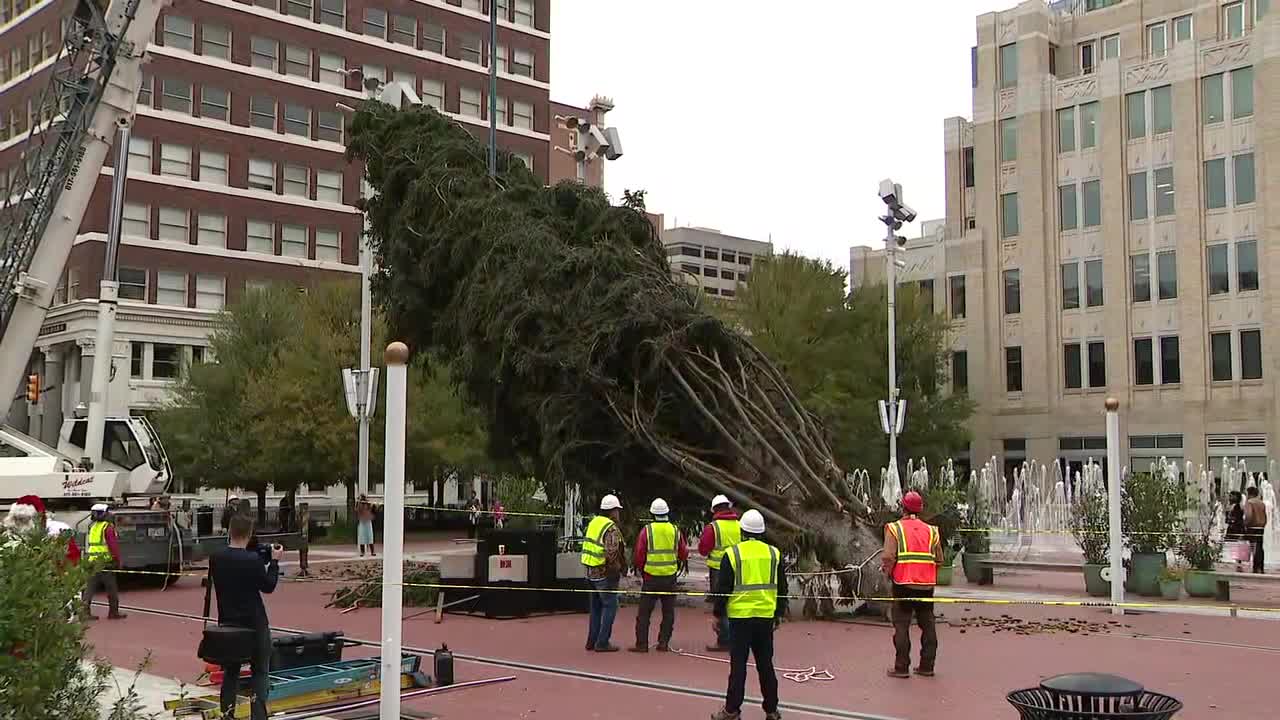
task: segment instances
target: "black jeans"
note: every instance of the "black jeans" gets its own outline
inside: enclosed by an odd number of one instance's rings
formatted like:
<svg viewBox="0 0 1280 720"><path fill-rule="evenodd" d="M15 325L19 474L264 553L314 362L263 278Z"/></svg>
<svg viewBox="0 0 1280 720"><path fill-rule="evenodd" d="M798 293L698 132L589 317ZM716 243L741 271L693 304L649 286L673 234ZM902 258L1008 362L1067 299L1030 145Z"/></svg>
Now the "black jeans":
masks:
<svg viewBox="0 0 1280 720"><path fill-rule="evenodd" d="M675 617L675 595L663 595L641 594L636 622L636 647L644 647L648 645L650 618L656 604L661 603L661 623L658 635L658 646L668 646L674 629ZM676 585L676 575L645 578L642 583L642 593L673 592Z"/></svg>
<svg viewBox="0 0 1280 720"><path fill-rule="evenodd" d="M269 679L268 674L272 648L271 635L268 625L264 623L257 627L257 647L255 655L250 664L252 671L249 689L253 694L251 709L251 720L267 720L267 704L269 692ZM223 713L233 713L237 702L237 696L240 685L241 664L222 666L224 675L220 693L220 705Z"/></svg>
<svg viewBox="0 0 1280 720"><path fill-rule="evenodd" d="M713 626L715 631L716 639L715 645L722 649L729 647L729 627L727 618L716 618ZM715 582L719 569L708 568L708 575L709 581L708 586L709 592L715 593ZM707 602L714 604L715 599L714 595L707 595Z"/></svg>
<svg viewBox="0 0 1280 720"><path fill-rule="evenodd" d="M82 594L82 598L86 614L92 614L92 601L96 592L104 591L108 594L109 610L109 616L119 615L119 596L117 582L114 572L110 570L103 570L94 574L88 582Z"/></svg>
<svg viewBox="0 0 1280 720"><path fill-rule="evenodd" d="M748 657L752 656L756 665L763 702L762 707L766 713L776 712L778 707L778 683L773 662L773 644L774 620L762 618L729 619L730 651L730 672L725 704L725 709L731 713L740 712L744 699Z"/></svg>
<svg viewBox="0 0 1280 720"><path fill-rule="evenodd" d="M1246 528L1246 535L1252 544L1252 569L1254 573L1260 574L1264 572L1264 534L1265 528L1255 527Z"/></svg>
<svg viewBox="0 0 1280 720"><path fill-rule="evenodd" d="M937 651L937 639L933 603L929 602L918 602L905 599L894 602L892 612L894 631L893 641L895 649L895 659L894 670L901 672L909 671L911 646L910 631L911 622L914 617L922 630L920 668L927 671L933 670ZM932 598L935 590L931 587L919 587L894 584L893 589L894 598Z"/></svg>

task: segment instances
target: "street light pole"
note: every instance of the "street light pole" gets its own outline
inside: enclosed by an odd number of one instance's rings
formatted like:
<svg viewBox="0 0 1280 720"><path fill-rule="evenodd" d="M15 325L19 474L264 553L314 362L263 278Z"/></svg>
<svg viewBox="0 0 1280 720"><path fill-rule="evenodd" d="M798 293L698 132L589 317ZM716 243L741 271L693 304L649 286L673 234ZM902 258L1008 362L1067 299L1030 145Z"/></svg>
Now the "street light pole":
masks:
<svg viewBox="0 0 1280 720"><path fill-rule="evenodd" d="M898 393L896 371L896 257L897 238L894 226L896 222L887 223L886 250L887 280L888 384L888 399L887 403L889 432L889 464L890 472L897 476L897 433ZM888 217L892 220L891 213Z"/></svg>
<svg viewBox="0 0 1280 720"><path fill-rule="evenodd" d="M368 244L368 221L366 216L365 221L365 231L360 238L359 253L361 280L360 362L360 380L357 384L358 456L358 495L369 493L369 449L371 409L367 407L367 401L377 396L367 390L367 385L371 380L371 332L372 328L371 305L371 253Z"/></svg>

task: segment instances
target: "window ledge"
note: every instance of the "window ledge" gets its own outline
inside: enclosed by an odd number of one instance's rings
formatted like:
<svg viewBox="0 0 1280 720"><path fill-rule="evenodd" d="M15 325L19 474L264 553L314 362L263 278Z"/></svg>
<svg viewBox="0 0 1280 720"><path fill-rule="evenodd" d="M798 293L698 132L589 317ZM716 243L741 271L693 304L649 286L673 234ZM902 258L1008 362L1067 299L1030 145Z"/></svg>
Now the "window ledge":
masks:
<svg viewBox="0 0 1280 720"><path fill-rule="evenodd" d="M1133 390L1139 392L1151 392L1155 390L1157 386L1153 384L1133 384Z"/></svg>
<svg viewBox="0 0 1280 720"><path fill-rule="evenodd" d="M1181 385L1180 381L1175 383L1163 383L1157 387L1163 390L1181 390Z"/></svg>
<svg viewBox="0 0 1280 720"><path fill-rule="evenodd" d="M1228 388L1233 386L1235 382L1234 380L1211 380L1210 383L1211 387L1220 388Z"/></svg>
<svg viewBox="0 0 1280 720"><path fill-rule="evenodd" d="M1254 379L1243 379L1239 381L1241 386L1260 386L1264 384L1264 380L1261 378Z"/></svg>

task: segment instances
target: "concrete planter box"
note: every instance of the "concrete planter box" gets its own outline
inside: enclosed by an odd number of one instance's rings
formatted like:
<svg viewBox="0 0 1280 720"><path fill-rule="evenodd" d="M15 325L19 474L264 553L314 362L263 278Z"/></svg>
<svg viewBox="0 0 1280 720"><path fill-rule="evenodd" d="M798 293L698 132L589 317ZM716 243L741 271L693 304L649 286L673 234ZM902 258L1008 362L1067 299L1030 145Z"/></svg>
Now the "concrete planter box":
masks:
<svg viewBox="0 0 1280 720"><path fill-rule="evenodd" d="M1211 598L1216 596L1216 579L1211 572L1206 571L1188 570L1184 578L1184 583L1188 596L1202 598Z"/></svg>
<svg viewBox="0 0 1280 720"><path fill-rule="evenodd" d="M1095 597L1109 597L1111 592L1111 586L1109 581L1103 579L1101 575L1102 570L1110 566L1098 564L1084 564L1083 571L1086 591L1088 595Z"/></svg>
<svg viewBox="0 0 1280 720"><path fill-rule="evenodd" d="M1125 586L1128 591L1149 597L1155 597L1161 595L1160 576L1166 565L1166 556L1164 552L1158 553L1133 553L1131 557L1131 564Z"/></svg>

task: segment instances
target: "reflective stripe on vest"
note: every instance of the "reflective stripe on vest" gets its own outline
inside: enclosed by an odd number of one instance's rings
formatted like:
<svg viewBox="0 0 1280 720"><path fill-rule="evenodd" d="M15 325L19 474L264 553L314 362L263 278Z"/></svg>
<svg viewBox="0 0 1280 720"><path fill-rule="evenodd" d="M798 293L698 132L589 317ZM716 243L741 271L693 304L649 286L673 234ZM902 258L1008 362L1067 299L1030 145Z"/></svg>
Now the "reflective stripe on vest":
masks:
<svg viewBox="0 0 1280 720"><path fill-rule="evenodd" d="M105 537L106 530L110 523L103 521L99 521L92 524L89 530L87 538L87 555L90 560L107 559L111 559L111 553Z"/></svg>
<svg viewBox="0 0 1280 720"><path fill-rule="evenodd" d="M714 548L708 556L706 565L713 570L718 570L721 566L722 559L727 548L737 545L741 540L741 535L739 521L735 519L713 520L712 525L715 542Z"/></svg>
<svg viewBox="0 0 1280 720"><path fill-rule="evenodd" d="M729 618L774 618L777 606L778 567L780 556L779 550L759 540L746 540L727 549L727 560L734 571L735 583L732 594L727 603L727 614Z"/></svg>
<svg viewBox="0 0 1280 720"><path fill-rule="evenodd" d="M936 527L914 518L910 518L891 523L890 528L897 541L897 551L896 562L893 572L893 582L897 584L931 586L936 584L937 560L932 550L938 542L938 531Z"/></svg>
<svg viewBox="0 0 1280 720"><path fill-rule="evenodd" d="M596 516L589 524L582 544L581 563L588 567L598 567L604 565L606 561L604 551L603 538L608 529L614 526L614 522L606 516Z"/></svg>
<svg viewBox="0 0 1280 720"><path fill-rule="evenodd" d="M642 572L656 577L673 576L677 570L677 541L678 533L674 524L667 522L654 522L646 527L646 559Z"/></svg>

